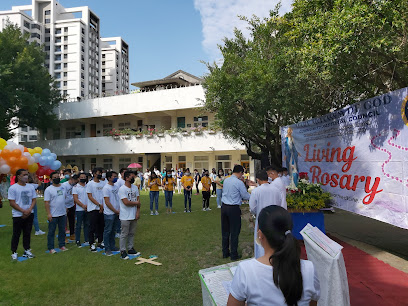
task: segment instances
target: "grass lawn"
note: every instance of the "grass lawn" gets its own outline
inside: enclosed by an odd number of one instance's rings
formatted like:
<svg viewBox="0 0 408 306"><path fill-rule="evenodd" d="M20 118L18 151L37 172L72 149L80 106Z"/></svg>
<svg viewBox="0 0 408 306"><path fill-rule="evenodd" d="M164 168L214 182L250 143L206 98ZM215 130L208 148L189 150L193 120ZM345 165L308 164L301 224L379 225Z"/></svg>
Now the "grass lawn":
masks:
<svg viewBox="0 0 408 306"><path fill-rule="evenodd" d="M164 204L164 195L160 192L159 205L159 216L150 216L148 192L141 192L142 210L135 237L135 248L146 258L153 254L158 256L157 262L161 262L163 266L154 266L149 264L135 265L136 260L121 260L118 255L107 257L100 253L91 253L88 248L78 248L73 244L67 244L69 251L52 255L45 253L47 246L47 235L37 236L32 232L31 248L36 258L21 262L11 263L10 243L12 232L11 208L7 201L3 201L3 207L0 211L0 223L7 226L0 229L0 305L19 304L48 305L52 304L73 305L127 304L148 305L202 305L201 287L198 273L200 269L227 263L230 259L222 259L221 243L220 209L216 209L216 198L210 198L211 212L202 212L202 196L192 196L192 213L184 213L184 197L175 193L173 200L173 209L177 214L166 215ZM253 242L253 234L247 221L243 220L240 238L240 249L245 248L243 258L250 256ZM38 206L40 228L48 233L45 210L43 200L39 197ZM21 236L18 251L20 257L23 252Z"/></svg>

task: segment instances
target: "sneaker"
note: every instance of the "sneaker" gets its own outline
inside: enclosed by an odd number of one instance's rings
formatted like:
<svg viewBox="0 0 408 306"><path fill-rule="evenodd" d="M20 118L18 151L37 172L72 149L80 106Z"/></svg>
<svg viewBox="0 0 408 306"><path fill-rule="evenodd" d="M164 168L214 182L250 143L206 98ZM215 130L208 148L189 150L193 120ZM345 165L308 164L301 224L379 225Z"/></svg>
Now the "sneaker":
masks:
<svg viewBox="0 0 408 306"><path fill-rule="evenodd" d="M154 212L152 210L150 214L152 217L154 214Z"/></svg>
<svg viewBox="0 0 408 306"><path fill-rule="evenodd" d="M206 211L206 208L201 209L204 211Z"/></svg>
<svg viewBox="0 0 408 306"><path fill-rule="evenodd" d="M187 209L185 209L184 212L185 214L187 211Z"/></svg>
<svg viewBox="0 0 408 306"><path fill-rule="evenodd" d="M156 209L155 214L155 215L159 215L159 213Z"/></svg>
<svg viewBox="0 0 408 306"><path fill-rule="evenodd" d="M48 253L52 254L56 254L58 252L54 249L52 249L48 251L50 252Z"/></svg>
<svg viewBox="0 0 408 306"><path fill-rule="evenodd" d="M26 249L23 255L23 257L30 258L35 258L35 257L32 253L30 249L27 250Z"/></svg>
<svg viewBox="0 0 408 306"><path fill-rule="evenodd" d="M97 250L95 243L94 245L93 243L90 247L90 251L92 252L96 252Z"/></svg>
<svg viewBox="0 0 408 306"><path fill-rule="evenodd" d="M120 238L120 233L116 233L115 236L115 238Z"/></svg>
<svg viewBox="0 0 408 306"><path fill-rule="evenodd" d="M189 212L187 213L191 213L191 209L187 211Z"/></svg>
<svg viewBox="0 0 408 306"><path fill-rule="evenodd" d="M18 259L18 253L14 252L11 256L11 257L13 261L17 261Z"/></svg>
<svg viewBox="0 0 408 306"><path fill-rule="evenodd" d="M66 251L69 249L67 248L64 246L63 246L59 249L62 251Z"/></svg>
<svg viewBox="0 0 408 306"><path fill-rule="evenodd" d="M106 251L105 254L107 256L113 256L114 254L113 255L112 251Z"/></svg>
<svg viewBox="0 0 408 306"><path fill-rule="evenodd" d="M44 231L40 230L39 230L35 232L36 237L37 236L46 234Z"/></svg>
<svg viewBox="0 0 408 306"><path fill-rule="evenodd" d="M79 248L82 247L81 243L79 242L81 241L76 241L76 244Z"/></svg>
<svg viewBox="0 0 408 306"><path fill-rule="evenodd" d="M129 251L128 249L128 254L131 255L136 255L137 256L141 254L142 253L138 252L133 248L132 247Z"/></svg>
<svg viewBox="0 0 408 306"><path fill-rule="evenodd" d="M210 211L211 211L211 207L210 209L209 207L205 210Z"/></svg>
<svg viewBox="0 0 408 306"><path fill-rule="evenodd" d="M69 240L75 241L76 239L75 235L70 235Z"/></svg>
<svg viewBox="0 0 408 306"><path fill-rule="evenodd" d="M125 260L129 259L128 255L127 255L126 251L121 251L121 259Z"/></svg>
<svg viewBox="0 0 408 306"><path fill-rule="evenodd" d="M105 248L105 247L103 240L99 247L101 248Z"/></svg>
<svg viewBox="0 0 408 306"><path fill-rule="evenodd" d="M217 208L221 208L221 206L217 206Z"/></svg>

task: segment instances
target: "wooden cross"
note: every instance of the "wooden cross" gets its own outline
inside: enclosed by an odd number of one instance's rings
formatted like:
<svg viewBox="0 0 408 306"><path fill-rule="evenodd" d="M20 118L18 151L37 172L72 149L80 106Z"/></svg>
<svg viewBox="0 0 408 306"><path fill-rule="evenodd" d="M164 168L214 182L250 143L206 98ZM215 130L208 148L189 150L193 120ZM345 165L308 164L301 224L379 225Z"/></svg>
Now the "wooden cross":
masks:
<svg viewBox="0 0 408 306"><path fill-rule="evenodd" d="M148 259L140 257L137 258L138 261L134 264L137 265L144 263L148 263L158 266L162 265L162 263L157 262L153 261L158 258L156 257L150 258Z"/></svg>

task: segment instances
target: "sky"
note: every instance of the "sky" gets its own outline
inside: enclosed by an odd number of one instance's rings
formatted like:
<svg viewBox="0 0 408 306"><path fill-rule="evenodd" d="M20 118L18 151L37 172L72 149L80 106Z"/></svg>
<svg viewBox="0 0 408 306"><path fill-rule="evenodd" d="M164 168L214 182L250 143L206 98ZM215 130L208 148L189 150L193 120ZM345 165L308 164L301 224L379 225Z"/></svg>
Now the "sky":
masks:
<svg viewBox="0 0 408 306"><path fill-rule="evenodd" d="M158 79L165 77L180 69L197 76L201 77L207 73L206 65L201 62L210 62L219 61L221 57L217 45L221 44L224 37L233 37L233 31L234 27L241 29L244 33L248 33L247 24L239 19L237 15L267 17L270 10L276 6L279 0L148 0L59 0L60 4L65 7L87 6L101 19L101 37L121 36L129 44L130 62L130 83ZM0 10L10 10L12 6L25 5L31 4L31 0L0 0ZM292 0L282 0L281 13L289 12Z"/></svg>

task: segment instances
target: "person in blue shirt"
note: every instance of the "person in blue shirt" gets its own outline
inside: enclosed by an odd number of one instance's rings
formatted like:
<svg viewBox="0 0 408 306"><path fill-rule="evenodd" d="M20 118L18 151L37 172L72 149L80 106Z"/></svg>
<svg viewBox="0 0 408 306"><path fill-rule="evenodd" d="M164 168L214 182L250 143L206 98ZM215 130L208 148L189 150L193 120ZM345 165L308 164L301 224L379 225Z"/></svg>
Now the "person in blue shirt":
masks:
<svg viewBox="0 0 408 306"><path fill-rule="evenodd" d="M222 246L223 258L231 257L232 260L237 260L242 257L238 255L238 240L241 228L241 213L240 206L243 200L249 200L250 196L246 189L245 185L241 179L245 169L240 165L235 165L231 177L224 180L222 198L221 217L222 239ZM230 243L231 245L231 252L230 249Z"/></svg>

